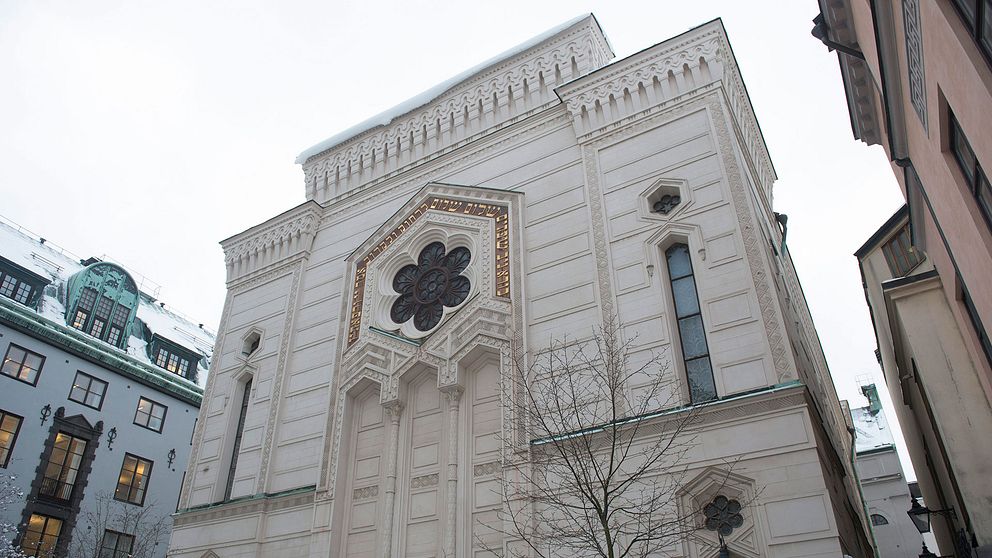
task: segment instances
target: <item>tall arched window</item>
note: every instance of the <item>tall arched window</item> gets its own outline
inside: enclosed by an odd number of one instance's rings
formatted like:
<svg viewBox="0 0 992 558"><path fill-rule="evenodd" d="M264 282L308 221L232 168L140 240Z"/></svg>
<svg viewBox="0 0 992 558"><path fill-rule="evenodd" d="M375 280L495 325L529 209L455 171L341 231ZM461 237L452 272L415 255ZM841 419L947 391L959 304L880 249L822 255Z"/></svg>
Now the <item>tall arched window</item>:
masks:
<svg viewBox="0 0 992 558"><path fill-rule="evenodd" d="M689 250L687 244L676 244L667 249L666 254L670 285L675 308L684 365L689 386L690 399L692 403L699 403L717 398L709 354Z"/></svg>
<svg viewBox="0 0 992 558"><path fill-rule="evenodd" d="M235 432L235 436L230 460L228 468L224 496L224 501L230 500L233 489L245 423L246 416L250 400L252 384L252 378L248 377L241 385L241 402Z"/></svg>

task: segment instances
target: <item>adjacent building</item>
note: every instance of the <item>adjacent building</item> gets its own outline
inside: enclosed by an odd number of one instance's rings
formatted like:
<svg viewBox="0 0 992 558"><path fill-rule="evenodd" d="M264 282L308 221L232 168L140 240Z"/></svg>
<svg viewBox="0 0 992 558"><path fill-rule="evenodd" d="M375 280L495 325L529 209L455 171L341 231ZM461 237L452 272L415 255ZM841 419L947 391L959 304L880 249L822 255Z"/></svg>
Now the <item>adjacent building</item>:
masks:
<svg viewBox="0 0 992 558"><path fill-rule="evenodd" d="M136 277L116 263L93 258L81 260L13 224L0 221L0 416L0 467L6 468L4 478L25 494L25 503L8 504L3 522L18 526L15 542L28 556L164 556L197 416L212 349L213 334L172 311L154 298L153 285Z"/></svg>
<svg viewBox="0 0 992 558"><path fill-rule="evenodd" d="M821 14L816 18L813 34L837 52L855 138L884 148L908 205L887 223L858 251L879 345L880 359L928 508L952 510L933 515L933 526L942 549L963 556L992 554L992 447L974 441L988 438L992 429L992 282L992 190L987 173L992 164L992 31L992 5L983 0L820 0Z"/></svg>
<svg viewBox="0 0 992 558"><path fill-rule="evenodd" d="M224 241L228 292L170 547L170 557L482 556L484 546L505 548L497 491L506 453L526 446L501 408L500 383L522 357L545 349L552 338L586 339L596 326L617 319L637 358L659 354L678 387L672 413L695 413L696 448L685 457L688 470L675 504L703 524L705 504L736 499L747 504L723 537L731 556L873 556L866 516L857 490L850 418L839 403L772 203L775 173L723 26L718 19L617 61L596 19L586 14L303 152L304 203ZM702 528L667 551L672 556L711 557L721 551L717 533Z"/></svg>
<svg viewBox="0 0 992 558"><path fill-rule="evenodd" d="M862 390L869 402L868 406L852 409L851 413L856 434L857 471L872 528L878 554L882 558L916 558L920 554L923 538L906 513L912 506L911 491L896 450L895 442L883 410L874 384L862 386Z"/></svg>

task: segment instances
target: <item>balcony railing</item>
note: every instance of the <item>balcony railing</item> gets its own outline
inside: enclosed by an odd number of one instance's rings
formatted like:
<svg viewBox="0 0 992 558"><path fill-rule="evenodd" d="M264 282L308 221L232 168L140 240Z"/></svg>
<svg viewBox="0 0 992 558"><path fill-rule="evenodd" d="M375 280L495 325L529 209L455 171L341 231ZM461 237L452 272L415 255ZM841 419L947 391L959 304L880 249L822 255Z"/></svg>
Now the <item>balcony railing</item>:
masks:
<svg viewBox="0 0 992 558"><path fill-rule="evenodd" d="M58 479L47 477L43 479L40 490L40 494L57 500L68 501L72 494L74 484L64 482Z"/></svg>

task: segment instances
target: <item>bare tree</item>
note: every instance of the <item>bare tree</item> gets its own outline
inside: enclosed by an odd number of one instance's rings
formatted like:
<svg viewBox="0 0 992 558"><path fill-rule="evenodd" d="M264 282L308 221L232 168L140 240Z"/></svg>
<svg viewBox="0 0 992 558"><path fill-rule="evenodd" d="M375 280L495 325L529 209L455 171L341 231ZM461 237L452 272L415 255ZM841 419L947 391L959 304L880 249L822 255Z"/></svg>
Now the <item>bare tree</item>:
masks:
<svg viewBox="0 0 992 558"><path fill-rule="evenodd" d="M608 558L663 556L700 527L698 509L685 510L679 501L686 478L686 454L696 445L690 428L696 418L692 410L684 405L680 384L662 355L634 349L630 340L624 340L616 320L596 330L588 341L556 340L539 353L517 358L509 381L504 380L503 400L514 430L509 439L505 440L502 529L495 526L510 542L504 551L510 556L597 556Z"/></svg>
<svg viewBox="0 0 992 558"><path fill-rule="evenodd" d="M81 511L73 533L70 556L76 558L152 558L155 554L156 547L169 532L170 524L166 513L159 513L154 503L147 503L143 506L137 506L113 499L108 493L101 492L94 497L92 505ZM111 533L104 548L105 536L108 531Z"/></svg>
<svg viewBox="0 0 992 558"><path fill-rule="evenodd" d="M24 493L15 484L16 479L15 475L4 474L0 479L0 518L8 517L8 510L11 506L22 507L24 502ZM0 519L0 558L21 558L26 555L17 547L13 543L18 531L16 523L11 523L5 520Z"/></svg>

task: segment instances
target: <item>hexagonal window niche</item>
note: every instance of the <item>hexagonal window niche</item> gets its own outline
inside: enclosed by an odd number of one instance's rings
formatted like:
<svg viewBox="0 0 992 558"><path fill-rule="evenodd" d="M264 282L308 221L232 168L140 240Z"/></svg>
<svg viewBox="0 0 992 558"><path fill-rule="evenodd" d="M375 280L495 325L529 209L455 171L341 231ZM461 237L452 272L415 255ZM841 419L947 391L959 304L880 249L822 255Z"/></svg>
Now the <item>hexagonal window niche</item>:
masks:
<svg viewBox="0 0 992 558"><path fill-rule="evenodd" d="M650 187L641 194L638 212L641 218L657 220L669 220L676 214L684 210L691 200L691 192L686 181L682 179L661 178L653 182Z"/></svg>

